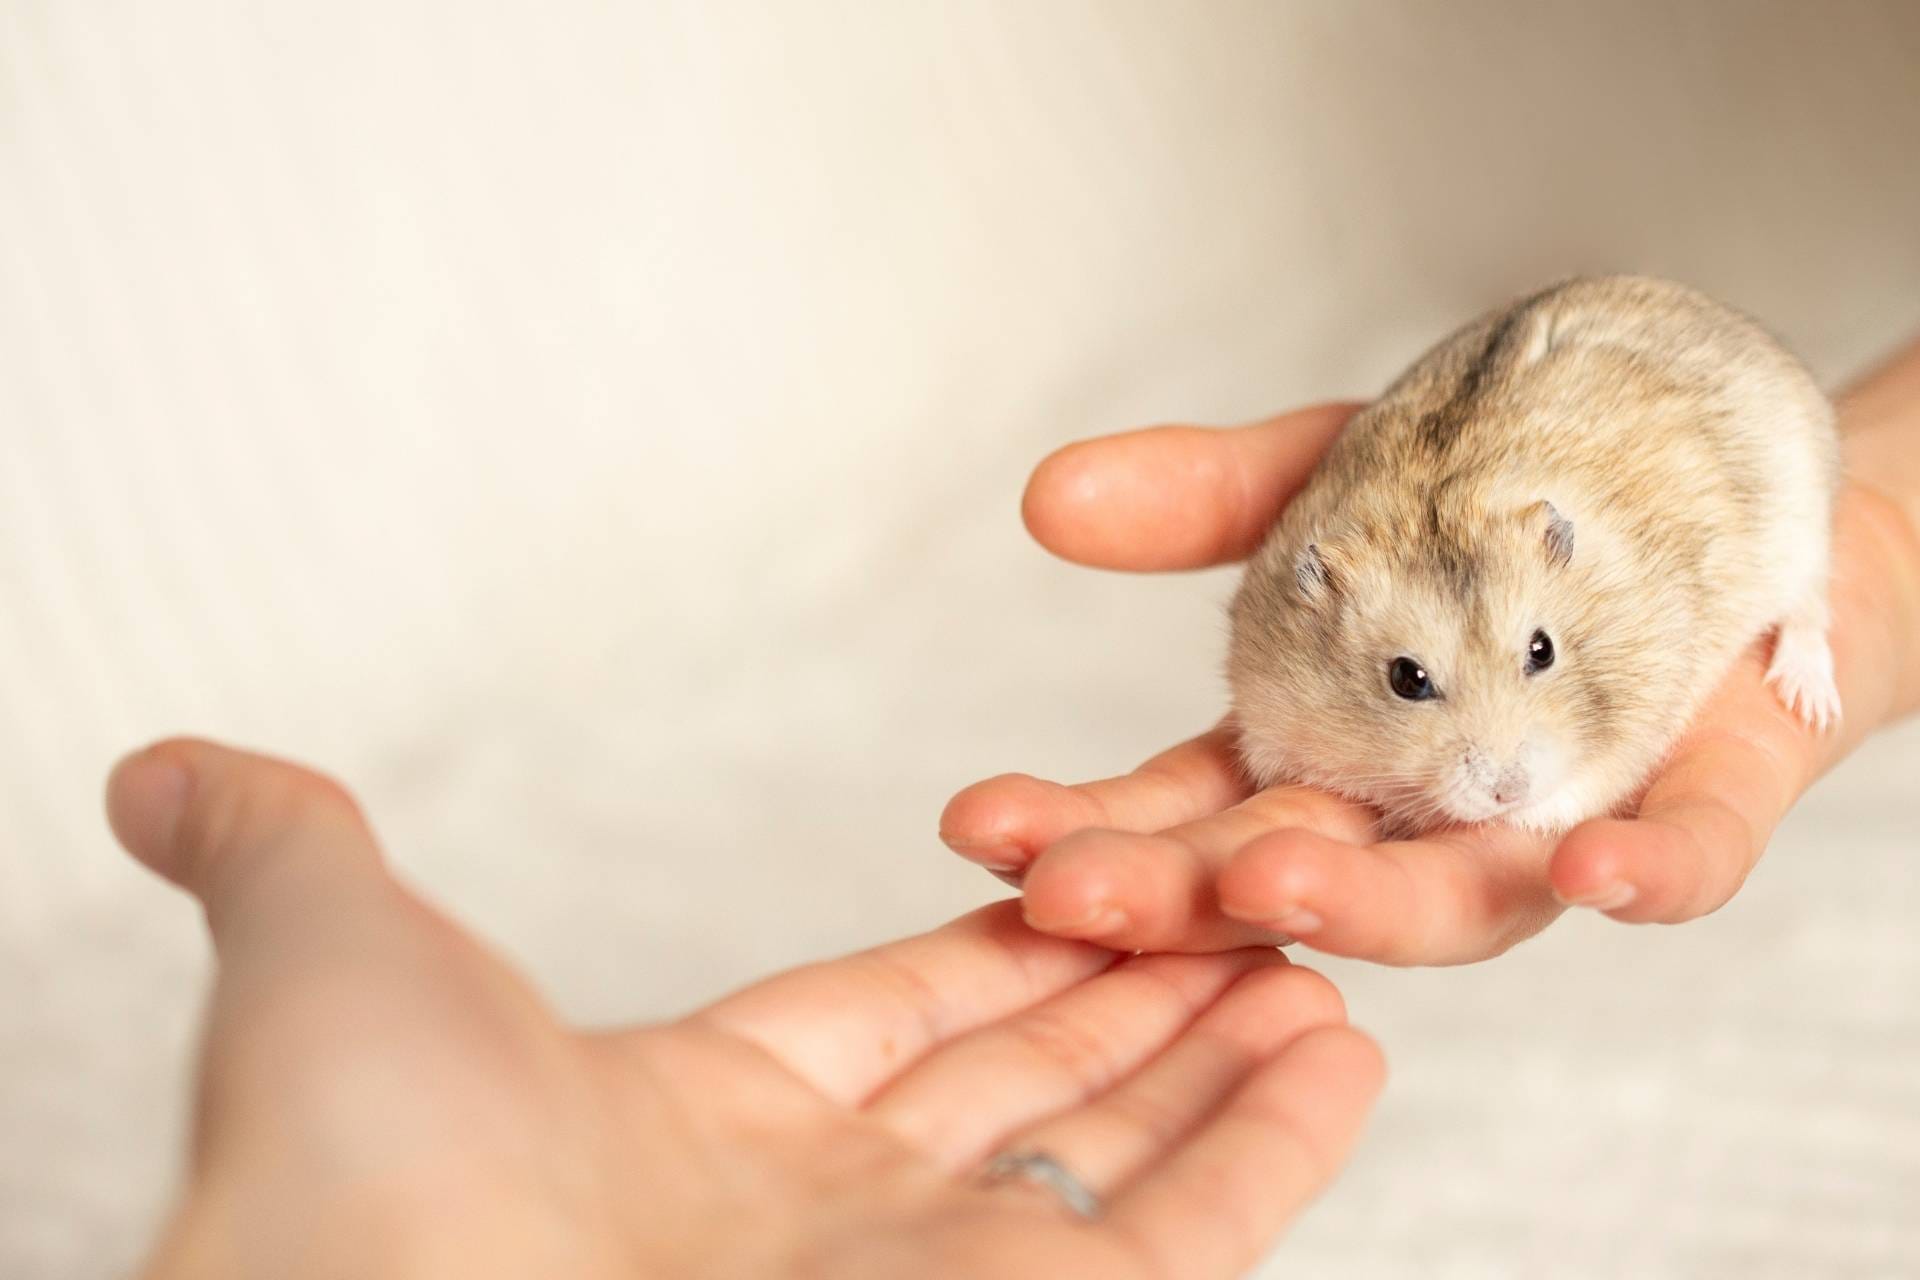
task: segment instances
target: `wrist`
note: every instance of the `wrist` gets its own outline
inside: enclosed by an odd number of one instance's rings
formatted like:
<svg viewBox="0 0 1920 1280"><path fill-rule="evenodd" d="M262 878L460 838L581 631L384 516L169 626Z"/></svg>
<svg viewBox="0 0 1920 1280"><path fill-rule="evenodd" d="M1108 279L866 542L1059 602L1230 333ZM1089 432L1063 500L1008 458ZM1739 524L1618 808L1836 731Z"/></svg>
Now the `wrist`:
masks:
<svg viewBox="0 0 1920 1280"><path fill-rule="evenodd" d="M1855 382L1836 398L1846 469L1851 481L1884 495L1903 514L1910 531L1920 531L1920 341L1916 341Z"/></svg>
<svg viewBox="0 0 1920 1280"><path fill-rule="evenodd" d="M1885 633L1866 639L1889 668L1892 683L1886 716L1873 718L1882 724L1920 712L1920 525L1916 524L1913 512L1879 489L1856 483L1849 509L1850 540L1854 550L1849 571L1869 583L1870 609Z"/></svg>
<svg viewBox="0 0 1920 1280"><path fill-rule="evenodd" d="M1920 341L1916 341L1845 390L1837 399L1846 473L1858 500L1854 502L1869 574L1876 586L1876 610L1891 632L1888 655L1898 664L1894 716L1920 712Z"/></svg>

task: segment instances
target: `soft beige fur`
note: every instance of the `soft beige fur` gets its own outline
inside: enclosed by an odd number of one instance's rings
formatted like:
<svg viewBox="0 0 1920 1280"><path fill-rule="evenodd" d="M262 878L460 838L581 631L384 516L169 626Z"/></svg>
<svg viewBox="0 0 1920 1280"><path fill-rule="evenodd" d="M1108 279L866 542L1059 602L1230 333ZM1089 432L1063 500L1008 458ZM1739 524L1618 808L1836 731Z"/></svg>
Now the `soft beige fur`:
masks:
<svg viewBox="0 0 1920 1280"><path fill-rule="evenodd" d="M1550 831L1618 806L1633 793L1740 651L1769 628L1780 628L1770 677L1784 702L1821 727L1839 713L1826 639L1828 548L1838 465L1832 410L1801 363L1747 319L1683 286L1639 277L1568 281L1475 321L1431 350L1348 426L1250 566L1234 603L1229 673L1248 764L1263 782L1295 778L1377 803L1395 829L1494 819ZM1438 696L1408 702L1390 689L1388 666L1404 655L1427 671ZM1535 632L1550 636L1556 659L1537 673L1525 668Z"/></svg>

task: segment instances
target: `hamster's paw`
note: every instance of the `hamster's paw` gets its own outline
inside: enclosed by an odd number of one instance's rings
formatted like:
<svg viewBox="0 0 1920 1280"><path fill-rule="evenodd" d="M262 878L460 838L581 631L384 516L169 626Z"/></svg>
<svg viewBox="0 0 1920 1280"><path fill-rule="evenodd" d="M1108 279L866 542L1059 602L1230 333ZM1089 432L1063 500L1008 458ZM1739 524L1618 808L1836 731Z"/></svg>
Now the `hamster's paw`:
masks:
<svg viewBox="0 0 1920 1280"><path fill-rule="evenodd" d="M1780 626L1766 678L1781 703L1817 732L1824 732L1841 719L1841 701L1835 682L1832 653L1823 627L1790 621Z"/></svg>

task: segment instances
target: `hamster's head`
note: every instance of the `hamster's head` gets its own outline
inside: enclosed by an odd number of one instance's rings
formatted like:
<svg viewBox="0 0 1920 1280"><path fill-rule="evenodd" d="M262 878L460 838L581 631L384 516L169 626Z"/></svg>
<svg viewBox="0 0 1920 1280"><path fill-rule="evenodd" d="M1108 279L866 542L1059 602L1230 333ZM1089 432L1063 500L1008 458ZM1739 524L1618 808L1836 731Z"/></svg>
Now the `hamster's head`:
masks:
<svg viewBox="0 0 1920 1280"><path fill-rule="evenodd" d="M1587 770L1606 743L1607 687L1591 665L1587 575L1574 559L1574 525L1547 500L1529 500L1498 511L1479 504L1449 510L1430 504L1415 513L1342 512L1329 522L1284 521L1251 565L1233 602L1229 676L1245 762L1263 785L1290 779L1334 789L1377 806L1398 833L1494 819L1533 829L1554 830L1586 816L1593 802Z"/></svg>

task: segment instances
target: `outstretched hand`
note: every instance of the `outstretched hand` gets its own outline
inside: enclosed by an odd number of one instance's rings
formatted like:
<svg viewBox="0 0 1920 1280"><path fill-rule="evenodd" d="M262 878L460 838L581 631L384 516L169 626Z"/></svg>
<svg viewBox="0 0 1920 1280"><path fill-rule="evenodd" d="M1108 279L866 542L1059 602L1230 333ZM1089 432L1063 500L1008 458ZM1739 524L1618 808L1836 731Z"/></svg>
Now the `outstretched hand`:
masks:
<svg viewBox="0 0 1920 1280"><path fill-rule="evenodd" d="M1588 821L1556 841L1497 826L1455 827L1412 840L1379 840L1373 811L1330 793L1293 785L1254 791L1239 769L1227 724L1168 750L1125 776L1071 786L1006 774L960 791L942 815L941 837L956 851L1024 887L1026 920L1048 933L1134 950L1210 951L1294 939L1328 952L1403 965L1460 963L1491 957L1546 927L1567 905L1591 907L1623 921L1681 922L1714 910L1738 890L1789 806L1822 773L1877 727L1920 704L1920 542L1897 502L1857 482L1839 500L1835 547L1832 638L1846 718L1823 737L1802 727L1765 684L1762 648L1743 657L1652 781L1632 817ZM1071 445L1043 461L1026 491L1024 517L1035 538L1058 555L1083 564L1129 570L1182 570L1226 563L1250 555L1357 405L1322 405L1241 429L1154 428ZM1913 370L1897 365L1880 378L1913 381ZM1877 388L1868 385L1857 402L1873 404Z"/></svg>
<svg viewBox="0 0 1920 1280"><path fill-rule="evenodd" d="M509 966L391 877L355 804L332 782L287 763L180 739L130 756L109 783L109 818L126 848L202 901L218 957L186 1189L149 1270L154 1276L301 1275L975 1275L1232 1276L1250 1264L1341 1162L1379 1085L1381 1062L1326 981L1269 950L1131 958L1031 931L1010 902L988 907L927 935L783 974L670 1024L588 1032L563 1025ZM1100 1219L1085 1222L1033 1183L981 1181L983 1158L1017 1148L1049 1152L1105 1201Z"/></svg>

